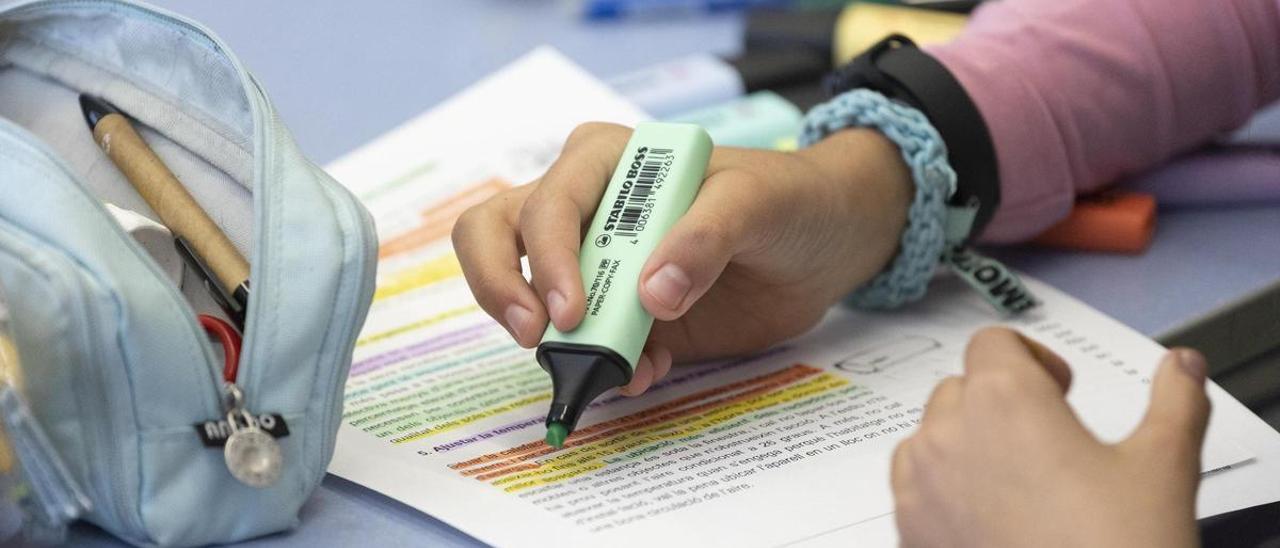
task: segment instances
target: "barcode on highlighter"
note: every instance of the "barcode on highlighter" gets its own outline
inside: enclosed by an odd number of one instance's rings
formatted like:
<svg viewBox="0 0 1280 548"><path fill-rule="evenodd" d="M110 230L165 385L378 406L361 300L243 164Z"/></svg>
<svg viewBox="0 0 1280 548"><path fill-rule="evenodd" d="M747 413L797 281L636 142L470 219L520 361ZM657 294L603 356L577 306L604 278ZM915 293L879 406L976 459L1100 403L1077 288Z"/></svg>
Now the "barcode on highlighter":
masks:
<svg viewBox="0 0 1280 548"><path fill-rule="evenodd" d="M644 219L648 217L645 206L654 192L653 188L664 167L668 165L673 149L654 148L649 150L648 154L638 173L635 183L620 215L615 235L622 237L636 237L639 231L637 226Z"/></svg>

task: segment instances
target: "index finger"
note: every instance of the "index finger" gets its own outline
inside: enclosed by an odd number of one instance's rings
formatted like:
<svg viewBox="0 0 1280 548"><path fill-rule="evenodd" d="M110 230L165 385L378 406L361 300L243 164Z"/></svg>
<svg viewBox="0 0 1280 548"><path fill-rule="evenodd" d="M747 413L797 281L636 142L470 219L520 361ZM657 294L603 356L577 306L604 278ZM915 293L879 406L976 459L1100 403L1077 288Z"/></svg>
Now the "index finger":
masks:
<svg viewBox="0 0 1280 548"><path fill-rule="evenodd" d="M965 353L965 375L972 378L1001 376L1010 377L1013 381L1028 389L1044 389L1053 390L1060 394L1067 391L1071 382L1071 371L1065 361L1047 348L1011 329L1000 327L986 327L972 336Z"/></svg>
<svg viewBox="0 0 1280 548"><path fill-rule="evenodd" d="M519 239L515 226L515 219L519 206L535 185L531 184L507 190L485 202L466 211L455 224L452 233L453 248L467 283L480 307L508 330L521 346L531 347L537 343L547 321L542 304L527 283L521 271Z"/></svg>
<svg viewBox="0 0 1280 548"><path fill-rule="evenodd" d="M528 257L533 285L546 304L551 321L562 331L574 329L585 312L585 295L578 261L584 224L592 218L632 130L615 124L594 123L581 125L570 135L560 156L548 170L519 213L520 232Z"/></svg>

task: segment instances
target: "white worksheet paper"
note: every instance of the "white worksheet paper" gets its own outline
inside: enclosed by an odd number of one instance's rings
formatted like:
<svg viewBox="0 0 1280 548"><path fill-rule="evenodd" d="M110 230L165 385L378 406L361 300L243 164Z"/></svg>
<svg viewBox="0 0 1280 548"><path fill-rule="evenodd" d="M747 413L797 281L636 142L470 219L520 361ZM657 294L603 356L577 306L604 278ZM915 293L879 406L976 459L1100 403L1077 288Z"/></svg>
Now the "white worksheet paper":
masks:
<svg viewBox="0 0 1280 548"><path fill-rule="evenodd" d="M364 200L377 217L381 246L377 295L357 347L346 390L343 421L330 471L417 508L489 543L502 546L792 545L894 545L888 459L896 443L913 431L935 382L960 371L965 340L981 326L1003 322L1042 342L1071 362L1075 378L1068 399L1087 426L1105 441L1121 440L1139 422L1148 398L1150 377L1164 349L1143 336L1043 283L1026 280L1045 305L1014 321L998 316L980 297L952 278L939 279L925 300L904 310L870 314L836 308L812 332L754 357L678 367L641 398L604 394L587 412L565 448L556 452L541 442L551 383L528 351L520 348L474 304L450 247L447 230L461 211L514 184L526 183L546 169L573 126L592 119L634 124L645 116L553 50L540 49L328 167L329 171ZM1203 456L1205 471L1197 510L1201 517L1280 499L1280 435L1212 383L1214 409Z"/></svg>

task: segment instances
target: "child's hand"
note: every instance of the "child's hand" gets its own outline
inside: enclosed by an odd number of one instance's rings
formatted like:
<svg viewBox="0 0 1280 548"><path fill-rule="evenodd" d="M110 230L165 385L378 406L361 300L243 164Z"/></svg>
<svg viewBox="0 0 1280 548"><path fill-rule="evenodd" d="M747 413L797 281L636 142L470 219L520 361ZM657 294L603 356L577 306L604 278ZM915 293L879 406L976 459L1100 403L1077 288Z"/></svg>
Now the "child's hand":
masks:
<svg viewBox="0 0 1280 548"><path fill-rule="evenodd" d="M1199 478L1201 446L1211 405L1204 391L1205 359L1190 349L1169 351L1153 379L1151 401L1144 421L1127 440L1115 445L1102 444L1083 427L1063 398L1072 378L1067 364L1047 349L1007 329L989 328L973 336L965 356L965 375L944 380L931 395L919 431L899 445L893 460L892 482L896 505L896 517L903 546L1089 546L1176 547L1197 545L1194 505Z"/></svg>
<svg viewBox="0 0 1280 548"><path fill-rule="evenodd" d="M895 254L914 187L896 146L872 130L845 130L804 151L788 153L716 147L702 189L687 214L670 231L645 264L637 290L644 306L657 320L626 394L637 395L667 373L673 360L703 359L755 351L803 332L819 320L830 305L881 270ZM453 230L453 242L467 280L481 307L508 329L518 343L528 348L537 345L549 319L562 331L572 330L585 316L585 297L577 256L583 235L632 131L628 128L595 122L578 127L568 139L558 159L541 179L509 190L464 213ZM521 274L520 255L528 253L533 286Z"/></svg>

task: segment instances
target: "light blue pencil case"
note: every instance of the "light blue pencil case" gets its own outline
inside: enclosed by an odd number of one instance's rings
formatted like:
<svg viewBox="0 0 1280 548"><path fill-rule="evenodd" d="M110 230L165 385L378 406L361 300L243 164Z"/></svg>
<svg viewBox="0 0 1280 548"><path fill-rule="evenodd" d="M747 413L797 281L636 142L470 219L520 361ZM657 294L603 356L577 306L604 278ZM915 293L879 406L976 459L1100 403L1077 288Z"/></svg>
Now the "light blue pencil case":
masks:
<svg viewBox="0 0 1280 548"><path fill-rule="evenodd" d="M372 219L354 197L301 155L261 88L217 37L199 25L165 12L126 1L49 0L0 4L0 286L25 376L24 397L69 471L93 505L84 518L137 545L198 545L236 541L295 527L299 509L322 478L332 454L342 406L342 392L354 344L372 298L376 250ZM236 384L252 414L282 416L289 432L276 439L282 449L283 475L270 487L255 488L234 479L219 448L204 445L198 425L226 418L221 356L195 318L218 310L190 272L182 284L175 283L104 209L104 201L157 218L93 141L76 101L80 92L101 96L131 116L142 135L250 262L252 290Z"/></svg>

